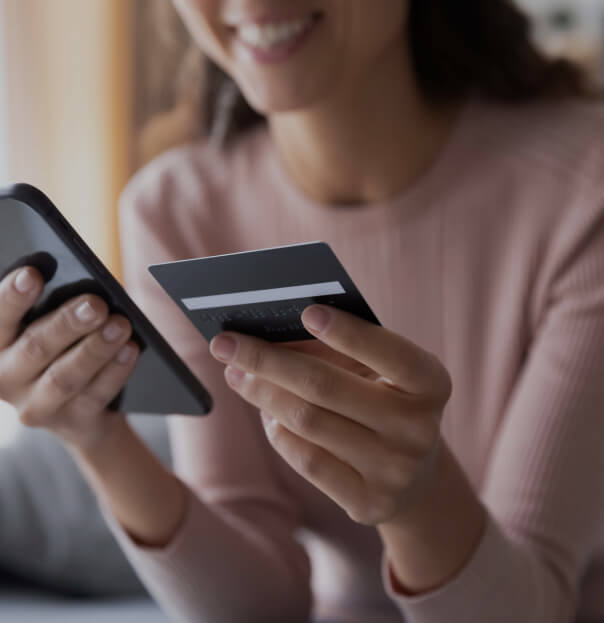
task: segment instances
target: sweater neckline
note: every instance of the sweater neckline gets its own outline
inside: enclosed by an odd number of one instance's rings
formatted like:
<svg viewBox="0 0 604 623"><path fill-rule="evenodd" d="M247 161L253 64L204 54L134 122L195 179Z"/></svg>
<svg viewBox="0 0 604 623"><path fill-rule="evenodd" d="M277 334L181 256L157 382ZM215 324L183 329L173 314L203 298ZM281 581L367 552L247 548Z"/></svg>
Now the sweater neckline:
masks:
<svg viewBox="0 0 604 623"><path fill-rule="evenodd" d="M415 180L398 194L382 201L368 203L332 204L315 201L304 193L287 171L270 136L268 127L264 127L262 134L263 149L270 179L277 185L287 205L282 208L293 212L298 219L305 220L327 227L332 223L339 228L372 228L394 220L408 219L418 211L428 207L430 197L450 175L450 170L456 161L458 147L465 137L469 122L475 113L475 103L473 97L468 97L462 104L452 127L443 145L433 160Z"/></svg>

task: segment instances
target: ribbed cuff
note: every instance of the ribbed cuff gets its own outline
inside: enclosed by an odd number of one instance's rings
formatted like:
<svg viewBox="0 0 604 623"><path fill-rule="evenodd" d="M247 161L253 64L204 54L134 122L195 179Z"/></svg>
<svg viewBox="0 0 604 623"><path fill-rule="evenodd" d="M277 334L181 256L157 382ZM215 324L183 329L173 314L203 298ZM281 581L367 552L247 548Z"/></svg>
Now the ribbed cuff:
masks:
<svg viewBox="0 0 604 623"><path fill-rule="evenodd" d="M493 518L489 514L485 531L477 548L464 567L444 585L432 591L411 596L398 593L392 583L389 560L385 549L382 556L381 574L386 593L399 609L409 623L441 623L445 621L457 621L467 623L506 623L523 620L523 612L528 594L530 582L523 583L527 573L526 562L513 543L508 541ZM512 591L505 591L510 588L510 581L514 585ZM514 595L514 599L507 599L508 594Z"/></svg>
<svg viewBox="0 0 604 623"><path fill-rule="evenodd" d="M183 560L189 560L191 553L191 535L199 534L199 525L203 525L207 520L208 510L195 493L185 484L185 489L187 493L185 516L177 531L167 545L160 547L145 546L135 542L118 521L111 510L107 501L101 496L99 500L100 509L110 529L127 557L146 582L155 584L163 576L170 579L170 584L174 584L176 575L179 581L186 581L191 579L178 572Z"/></svg>

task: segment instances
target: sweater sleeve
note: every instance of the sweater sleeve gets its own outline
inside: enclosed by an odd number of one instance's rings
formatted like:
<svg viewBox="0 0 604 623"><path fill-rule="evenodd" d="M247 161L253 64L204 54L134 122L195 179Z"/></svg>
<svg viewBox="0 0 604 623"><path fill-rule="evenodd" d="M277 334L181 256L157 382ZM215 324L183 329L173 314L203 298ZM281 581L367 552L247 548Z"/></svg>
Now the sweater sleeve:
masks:
<svg viewBox="0 0 604 623"><path fill-rule="evenodd" d="M277 476L276 455L270 451L258 414L228 387L223 376L224 367L210 356L208 344L148 273L148 264L201 256L199 239L210 236L216 245L211 215L206 215L203 188L195 194L199 179L180 168L174 175L186 176L177 183L149 169L138 174L122 196L120 207L120 228L125 285L133 299L208 389L214 398L214 409L208 416L199 418L171 415L169 423L175 471L188 487L188 508L185 519L171 543L163 548L146 548L133 543L103 503L104 514L118 541L144 583L163 609L176 621L246 622L307 621L310 608L310 565L305 549L295 536L300 521L297 504ZM173 188L185 189L196 198L192 201ZM191 210L191 202L199 206L197 213Z"/></svg>
<svg viewBox="0 0 604 623"><path fill-rule="evenodd" d="M23 428L14 443L0 449L0 568L9 574L50 589L75 595L102 597L124 597L144 593L143 588L105 524L93 495L68 452L56 437L44 430ZM160 421L144 421L137 415L133 424L154 453L168 466L168 441L164 423Z"/></svg>
<svg viewBox="0 0 604 623"><path fill-rule="evenodd" d="M452 580L435 590L411 597L397 594L386 555L382 559L382 578L387 591L407 620L416 623L440 623L454 612L454 620L466 623L529 621L533 623L569 623L576 615L580 580L602 540L604 527L604 305L604 208L574 205L559 232L548 261L546 294L536 316L536 330L491 452L491 458L480 496L488 511L487 528L474 555Z"/></svg>

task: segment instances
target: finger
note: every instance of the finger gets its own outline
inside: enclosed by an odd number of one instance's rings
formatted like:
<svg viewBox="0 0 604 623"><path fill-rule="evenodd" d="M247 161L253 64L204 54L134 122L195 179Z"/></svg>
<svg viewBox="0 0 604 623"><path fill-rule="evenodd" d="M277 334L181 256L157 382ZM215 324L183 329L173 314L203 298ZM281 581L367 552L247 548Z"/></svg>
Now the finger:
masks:
<svg viewBox="0 0 604 623"><path fill-rule="evenodd" d="M226 359L220 355L221 344L226 340L235 340L236 344L234 355L228 363L280 386L313 404L338 413L374 430L386 430L394 425L394 421L400 417L403 406L403 398L398 391L389 391L370 380L306 354L293 351L251 336L225 332L213 339L210 346L213 355L222 361ZM375 417L375 406L378 402L381 406L380 418Z"/></svg>
<svg viewBox="0 0 604 623"><path fill-rule="evenodd" d="M301 318L307 330L329 346L363 363L399 386L407 393L420 395L437 393L450 394L450 380L447 371L432 354L397 333L348 313L328 306L312 305L304 310Z"/></svg>
<svg viewBox="0 0 604 623"><path fill-rule="evenodd" d="M337 414L312 404L270 382L228 366L225 370L225 378L228 384L248 402L276 419L279 423L298 436L324 449L343 462L352 466L367 479L371 480L385 469L390 469L395 452L387 447L375 432L348 419Z"/></svg>
<svg viewBox="0 0 604 623"><path fill-rule="evenodd" d="M40 294L43 287L43 280L37 269L26 267L11 272L0 283L0 352L13 342L19 333L21 320Z"/></svg>
<svg viewBox="0 0 604 623"><path fill-rule="evenodd" d="M34 385L24 410L35 415L30 417L22 412L22 419L43 419L62 410L62 406L82 391L108 362L115 357L121 347L130 337L131 327L127 320L120 316L112 316L103 329L93 333L56 360L40 377ZM117 326L121 332L118 336L112 329Z"/></svg>
<svg viewBox="0 0 604 623"><path fill-rule="evenodd" d="M85 389L66 403L65 411L72 414L76 417L85 417L89 414L105 410L125 385L135 369L140 350L134 341L130 341L123 345L114 358L107 363L92 380Z"/></svg>
<svg viewBox="0 0 604 623"><path fill-rule="evenodd" d="M280 342L279 345L295 351L304 353L317 358L328 362L335 366L352 372L359 376L375 380L379 375L367 366L331 348L317 339L299 341L292 342Z"/></svg>
<svg viewBox="0 0 604 623"><path fill-rule="evenodd" d="M1 366L8 371L4 377L16 384L27 384L35 379L68 348L103 324L107 318L108 308L106 304L100 297L87 295L77 298L31 324L8 350L0 355Z"/></svg>
<svg viewBox="0 0 604 623"><path fill-rule="evenodd" d="M349 515L354 520L363 513L364 500L366 495L364 482L360 474L325 450L296 435L274 420L265 427L269 441L276 451L294 470L342 507Z"/></svg>

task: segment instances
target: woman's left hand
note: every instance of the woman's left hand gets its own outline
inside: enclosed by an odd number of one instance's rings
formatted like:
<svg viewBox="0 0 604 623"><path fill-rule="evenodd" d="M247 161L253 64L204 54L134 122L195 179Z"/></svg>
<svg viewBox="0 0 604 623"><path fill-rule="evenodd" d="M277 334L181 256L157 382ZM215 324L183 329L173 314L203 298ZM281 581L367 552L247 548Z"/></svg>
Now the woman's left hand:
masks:
<svg viewBox="0 0 604 623"><path fill-rule="evenodd" d="M440 441L440 417L452 391L449 373L435 356L394 332L332 307L314 305L303 311L302 320L306 329L320 341L309 346L288 348L249 336L228 332L216 336L211 344L211 352L218 360L229 364L225 371L226 382L246 400L260 409L268 436L274 448L295 470L340 505L355 522L374 526L394 520L414 500L410 497L434 460Z"/></svg>

